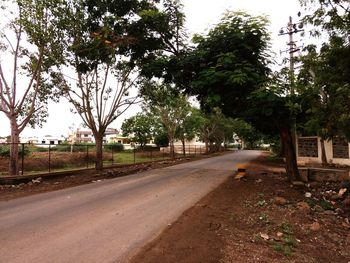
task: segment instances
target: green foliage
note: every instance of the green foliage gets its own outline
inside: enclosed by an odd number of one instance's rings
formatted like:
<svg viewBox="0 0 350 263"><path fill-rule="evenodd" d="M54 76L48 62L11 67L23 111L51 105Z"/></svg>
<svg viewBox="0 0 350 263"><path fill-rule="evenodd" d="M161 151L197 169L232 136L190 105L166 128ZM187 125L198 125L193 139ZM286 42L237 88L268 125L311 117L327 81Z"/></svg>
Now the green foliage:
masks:
<svg viewBox="0 0 350 263"><path fill-rule="evenodd" d="M312 24L314 28L311 32L313 36L320 36L325 30L331 36L336 36L341 37L349 41L350 23L349 24L350 16L350 2L347 0L299 0L303 7L306 14L308 14L303 17L303 21L306 23Z"/></svg>
<svg viewBox="0 0 350 263"><path fill-rule="evenodd" d="M167 132L161 132L156 135L154 139L154 143L159 147L165 147L169 146L169 139L166 133Z"/></svg>
<svg viewBox="0 0 350 263"><path fill-rule="evenodd" d="M158 126L156 121L155 120L154 116L148 113L138 113L138 114L125 120L122 125L121 128L123 132L123 136L128 136L131 140L131 141L139 144L143 146L148 143L152 140L156 133L156 126Z"/></svg>
<svg viewBox="0 0 350 263"><path fill-rule="evenodd" d="M221 21L214 29L210 30L208 36L197 36L195 39L197 46L187 57L185 62L186 72L190 72L191 76L185 76L184 79L190 79L190 84L188 90L190 94L196 95L202 106L208 109L218 106L222 109L223 113L229 116L238 117L242 115L247 107L247 99L250 93L262 86L267 79L269 71L267 66L268 62L268 57L267 52L269 37L266 29L267 21L265 17L253 17L245 13L238 12L234 13L227 13Z"/></svg>
<svg viewBox="0 0 350 263"><path fill-rule="evenodd" d="M1 145L0 148L0 157L10 158L10 146L8 145ZM26 145L23 149L21 145L19 148L18 155L19 157L26 156L30 153L29 147L27 146Z"/></svg>
<svg viewBox="0 0 350 263"><path fill-rule="evenodd" d="M110 151L117 152L122 152L124 149L124 145L119 143L111 143L113 144L108 144L104 145L105 149Z"/></svg>

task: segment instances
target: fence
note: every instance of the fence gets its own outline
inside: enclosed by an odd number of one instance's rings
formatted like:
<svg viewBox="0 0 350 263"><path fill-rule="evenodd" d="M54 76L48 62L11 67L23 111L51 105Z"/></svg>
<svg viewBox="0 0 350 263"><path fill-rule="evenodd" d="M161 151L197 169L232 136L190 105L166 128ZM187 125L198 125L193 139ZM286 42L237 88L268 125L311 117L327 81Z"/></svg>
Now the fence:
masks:
<svg viewBox="0 0 350 263"><path fill-rule="evenodd" d="M78 169L91 168L95 166L96 157L94 144L77 145L57 144L59 145L19 143L18 147L19 151L19 169L21 175L25 175L39 173L49 173L63 171L69 171ZM103 147L103 165L106 167L121 164L129 164L170 159L184 156L189 157L200 155L205 153L205 146L199 146L186 145L185 152L183 154L183 148L176 146L174 156L171 155L168 148L147 147L141 148L133 148L129 150L125 150L119 145L110 144ZM8 175L10 143L0 143L0 176L4 176Z"/></svg>

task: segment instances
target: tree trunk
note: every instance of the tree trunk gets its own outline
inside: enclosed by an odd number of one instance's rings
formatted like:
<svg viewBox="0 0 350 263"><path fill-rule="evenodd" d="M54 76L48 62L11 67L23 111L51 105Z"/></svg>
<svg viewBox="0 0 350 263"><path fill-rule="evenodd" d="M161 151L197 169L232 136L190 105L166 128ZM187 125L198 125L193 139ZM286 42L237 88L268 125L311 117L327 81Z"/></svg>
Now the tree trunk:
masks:
<svg viewBox="0 0 350 263"><path fill-rule="evenodd" d="M98 170L102 170L103 168L103 134L97 134L93 137L95 137L96 151L95 169Z"/></svg>
<svg viewBox="0 0 350 263"><path fill-rule="evenodd" d="M9 174L12 175L18 175L19 173L19 165L18 161L19 159L18 152L19 142L20 144L19 135L19 131L16 119L12 119L10 120L11 128L10 155L9 170Z"/></svg>
<svg viewBox="0 0 350 263"><path fill-rule="evenodd" d="M185 139L183 139L185 138L181 139L183 151L183 156L186 157L186 153L185 144Z"/></svg>
<svg viewBox="0 0 350 263"><path fill-rule="evenodd" d="M209 152L209 145L208 140L205 140L205 153L208 154Z"/></svg>
<svg viewBox="0 0 350 263"><path fill-rule="evenodd" d="M175 158L175 153L174 144L174 140L173 138L169 138L170 153L170 155L172 159Z"/></svg>
<svg viewBox="0 0 350 263"><path fill-rule="evenodd" d="M322 166L327 166L328 164L327 158L326 154L324 141L322 137L320 138L321 148L321 154Z"/></svg>
<svg viewBox="0 0 350 263"><path fill-rule="evenodd" d="M300 175L298 170L296 158L295 145L293 144L293 140L291 132L289 128L290 127L282 127L280 131L281 140L283 145L285 159L286 159L285 163L287 176L288 176L289 181L293 182L294 181L300 181Z"/></svg>

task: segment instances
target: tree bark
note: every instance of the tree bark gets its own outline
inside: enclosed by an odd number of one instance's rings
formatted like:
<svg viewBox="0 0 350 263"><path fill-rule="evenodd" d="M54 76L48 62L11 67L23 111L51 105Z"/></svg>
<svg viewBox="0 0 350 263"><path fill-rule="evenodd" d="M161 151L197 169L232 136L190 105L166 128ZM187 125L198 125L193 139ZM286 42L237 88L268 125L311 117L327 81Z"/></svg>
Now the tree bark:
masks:
<svg viewBox="0 0 350 263"><path fill-rule="evenodd" d="M296 181L300 181L300 175L298 170L296 158L295 145L293 144L293 140L291 132L289 128L290 127L284 127L280 129L280 133L281 139L283 146L285 159L286 159L285 163L286 171L288 178L290 182Z"/></svg>
<svg viewBox="0 0 350 263"><path fill-rule="evenodd" d="M185 138L181 139L183 151L183 155L185 158L186 154L185 143L185 139L183 139Z"/></svg>
<svg viewBox="0 0 350 263"><path fill-rule="evenodd" d="M96 151L95 169L99 171L103 169L103 134L97 134L93 137L95 137Z"/></svg>
<svg viewBox="0 0 350 263"><path fill-rule="evenodd" d="M14 118L10 120L11 130L10 153L9 172L10 175L18 175L19 173L19 165L18 161L19 159L18 152L19 142L20 144L19 135L19 130L18 125L15 118Z"/></svg>
<svg viewBox="0 0 350 263"><path fill-rule="evenodd" d="M328 164L326 153L324 141L324 140L321 136L320 140L321 146L321 154L322 166L327 166Z"/></svg>
<svg viewBox="0 0 350 263"><path fill-rule="evenodd" d="M175 158L175 153L174 144L174 140L173 138L169 138L170 153L171 158Z"/></svg>

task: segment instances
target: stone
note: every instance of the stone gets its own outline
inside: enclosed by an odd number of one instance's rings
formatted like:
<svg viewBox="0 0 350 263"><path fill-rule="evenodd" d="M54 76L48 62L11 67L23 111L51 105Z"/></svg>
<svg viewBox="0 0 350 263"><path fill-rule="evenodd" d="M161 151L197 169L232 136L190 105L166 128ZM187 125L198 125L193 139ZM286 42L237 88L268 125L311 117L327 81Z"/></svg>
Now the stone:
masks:
<svg viewBox="0 0 350 263"><path fill-rule="evenodd" d="M341 197L342 197L347 190L347 188L341 188L338 193L338 196Z"/></svg>
<svg viewBox="0 0 350 263"><path fill-rule="evenodd" d="M283 235L283 233L281 232L277 232L276 236L277 234L277 237L282 237Z"/></svg>
<svg viewBox="0 0 350 263"><path fill-rule="evenodd" d="M317 222L315 222L310 225L310 230L315 231L319 231L321 227L319 223Z"/></svg>
<svg viewBox="0 0 350 263"><path fill-rule="evenodd" d="M273 202L275 203L273 204L280 205L285 205L287 204L287 200L285 198L281 197L274 197Z"/></svg>
<svg viewBox="0 0 350 263"><path fill-rule="evenodd" d="M312 194L310 192L306 192L305 195L306 198L311 198Z"/></svg>
<svg viewBox="0 0 350 263"><path fill-rule="evenodd" d="M304 202L298 202L297 205L296 204L298 210L305 211L309 211L310 209L310 207L308 203Z"/></svg>
<svg viewBox="0 0 350 263"><path fill-rule="evenodd" d="M262 233L260 233L260 237L264 239L265 240L269 240L269 235Z"/></svg>

